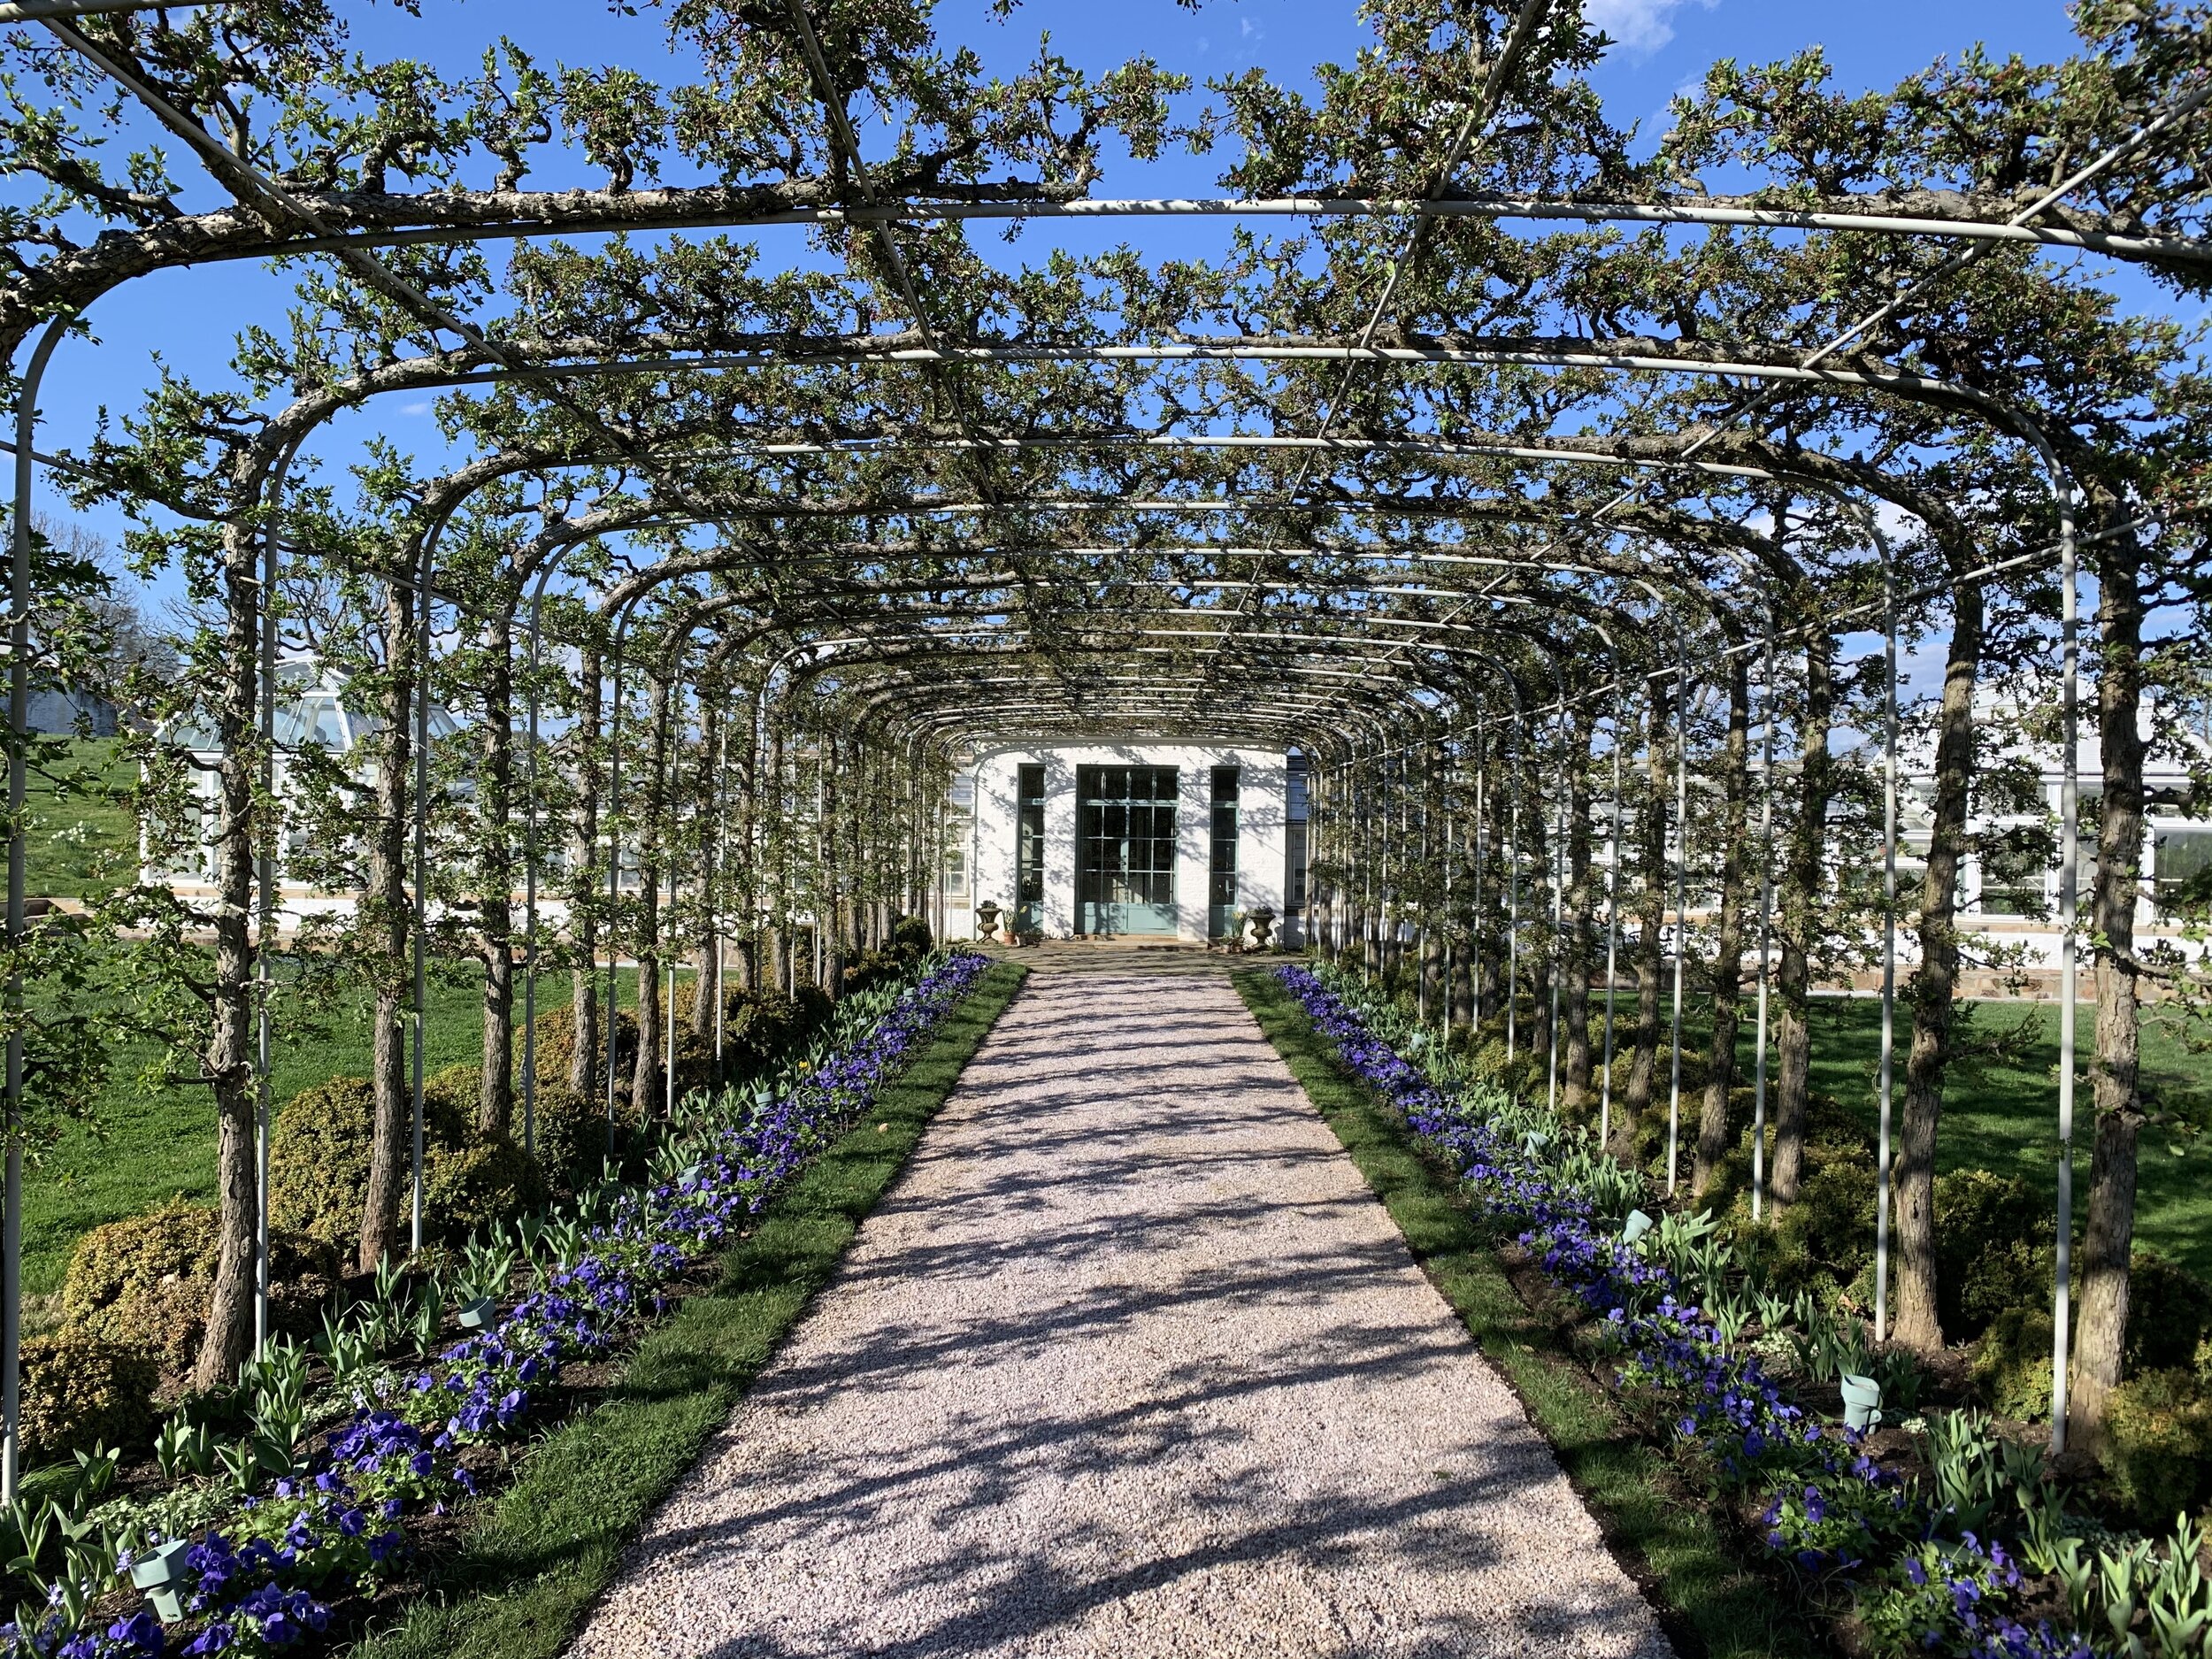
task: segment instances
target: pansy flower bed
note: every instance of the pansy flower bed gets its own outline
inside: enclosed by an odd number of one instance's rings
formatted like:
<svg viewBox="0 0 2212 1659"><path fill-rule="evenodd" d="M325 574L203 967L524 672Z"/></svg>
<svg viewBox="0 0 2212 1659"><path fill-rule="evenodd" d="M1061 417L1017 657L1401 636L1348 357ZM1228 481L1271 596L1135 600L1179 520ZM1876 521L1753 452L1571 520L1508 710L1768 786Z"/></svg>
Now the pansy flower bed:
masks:
<svg viewBox="0 0 2212 1659"><path fill-rule="evenodd" d="M562 1368L603 1356L667 1305L680 1279L726 1245L789 1179L846 1132L988 972L988 957L964 951L928 962L910 987L870 993L872 1023L847 1018L823 1049L790 1069L781 1087L694 1101L650 1163L659 1173L635 1186L604 1187L565 1223L564 1244L545 1250L525 1294L486 1325L412 1368L380 1367L353 1387L349 1417L311 1438L290 1468L265 1489L242 1492L212 1480L189 1481L121 1517L89 1516L117 1548L110 1571L127 1580L173 1540L185 1541L150 1605L111 1611L112 1594L88 1606L83 1586L104 1575L73 1573L57 1584L48 1609L24 1609L0 1630L0 1659L119 1659L169 1654L255 1655L290 1648L330 1625L332 1601L391 1572L406 1551L407 1522L476 1494L488 1453L470 1459L471 1448L520 1438Z"/></svg>
<svg viewBox="0 0 2212 1659"><path fill-rule="evenodd" d="M2041 1471L2007 1485L1993 1443L1931 1433L1939 1479L1884 1464L1863 1437L1809 1412L1745 1343L1729 1340L1701 1302L1721 1287L1678 1271L1623 1224L1633 1203L1665 1214L1635 1174L1605 1161L1583 1134L1534 1105L1471 1079L1423 1033L1347 975L1293 964L1275 972L1346 1071L1402 1117L1416 1138L1459 1176L1471 1205L1509 1229L1552 1290L1578 1307L1599 1340L1600 1373L1632 1416L1669 1443L1686 1473L1751 1517L1754 1545L1817 1607L1845 1619L1861 1648L1996 1659L2095 1659L2130 1653L2198 1659L2212 1596L2193 1574L2199 1542L2185 1525L2162 1560L2146 1542L2129 1554L2093 1550L2102 1529L2074 1523ZM1962 1515L1957 1491L1985 1497ZM1396 1032L1407 1053L1378 1033ZM2115 1573L2114 1594L2096 1584Z"/></svg>

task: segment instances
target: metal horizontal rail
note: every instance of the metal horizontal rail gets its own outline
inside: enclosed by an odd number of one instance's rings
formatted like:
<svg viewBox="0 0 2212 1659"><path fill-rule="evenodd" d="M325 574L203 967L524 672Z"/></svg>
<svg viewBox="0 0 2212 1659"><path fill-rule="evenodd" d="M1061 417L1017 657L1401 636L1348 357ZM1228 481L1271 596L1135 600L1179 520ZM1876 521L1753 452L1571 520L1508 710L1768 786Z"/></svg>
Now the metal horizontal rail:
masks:
<svg viewBox="0 0 2212 1659"><path fill-rule="evenodd" d="M193 10L212 4L215 0L12 0L7 4L0 4L0 24L38 21L51 19L161 10Z"/></svg>
<svg viewBox="0 0 2212 1659"><path fill-rule="evenodd" d="M891 203L757 210L733 209L653 214L634 200L619 211L551 211L485 223L419 227L267 242L211 252L193 263L265 258L274 255L432 243L526 239L538 236L761 227L977 221L1160 219L1164 218L1512 219L1855 233L1896 237L2032 244L2133 259L2212 263L2212 243L2189 237L2113 233L1925 215L1793 209L1785 206L1706 205L1682 199L1646 204L1459 196L1435 200L1316 196L1257 198L1222 197L1098 198L1068 201L937 202L917 198ZM561 198L548 192L549 209Z"/></svg>

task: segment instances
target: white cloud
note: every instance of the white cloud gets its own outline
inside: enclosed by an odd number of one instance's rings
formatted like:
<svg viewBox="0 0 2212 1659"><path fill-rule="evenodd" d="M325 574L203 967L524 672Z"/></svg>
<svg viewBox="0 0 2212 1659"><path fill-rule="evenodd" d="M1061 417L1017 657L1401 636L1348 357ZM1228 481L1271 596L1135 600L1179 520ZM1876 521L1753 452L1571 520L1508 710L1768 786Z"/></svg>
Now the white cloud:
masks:
<svg viewBox="0 0 2212 1659"><path fill-rule="evenodd" d="M400 413L409 416L420 416L429 413L432 406L428 402L414 402L400 405Z"/></svg>
<svg viewBox="0 0 2212 1659"><path fill-rule="evenodd" d="M1655 51L1671 41L1675 33L1671 19L1684 0L1589 0L1585 8L1585 19L1592 25L1601 28L1627 51L1640 56ZM1709 10L1717 0L1699 0Z"/></svg>

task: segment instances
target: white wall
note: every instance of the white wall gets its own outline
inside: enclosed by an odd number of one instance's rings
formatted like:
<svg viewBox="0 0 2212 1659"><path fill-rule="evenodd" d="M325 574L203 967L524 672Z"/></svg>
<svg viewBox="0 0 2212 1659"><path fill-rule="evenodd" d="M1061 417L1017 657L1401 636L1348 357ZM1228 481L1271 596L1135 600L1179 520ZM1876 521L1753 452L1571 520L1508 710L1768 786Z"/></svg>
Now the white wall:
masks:
<svg viewBox="0 0 2212 1659"><path fill-rule="evenodd" d="M1287 772L1284 752L1191 745L1134 743L1085 746L1024 745L984 752L974 767L975 803L972 893L974 905L990 900L1008 910L1014 892L1018 767L1027 764L1045 766L1045 891L1042 924L1048 937L1072 937L1076 923L1077 767L1091 765L1173 766L1179 772L1176 885L1178 938L1202 943L1207 936L1210 857L1211 769L1218 764L1240 767L1238 906L1248 911L1265 904L1280 917L1286 912ZM974 937L972 909L965 917L949 918L948 933L955 937Z"/></svg>

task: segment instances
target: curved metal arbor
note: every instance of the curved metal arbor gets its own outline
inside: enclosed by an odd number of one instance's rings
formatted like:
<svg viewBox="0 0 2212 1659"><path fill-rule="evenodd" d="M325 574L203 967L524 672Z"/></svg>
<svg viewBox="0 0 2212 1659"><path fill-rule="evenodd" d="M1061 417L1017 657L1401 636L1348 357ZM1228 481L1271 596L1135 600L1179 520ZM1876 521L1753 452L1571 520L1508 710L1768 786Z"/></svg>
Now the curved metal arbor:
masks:
<svg viewBox="0 0 2212 1659"><path fill-rule="evenodd" d="M414 592L414 699L426 711L438 605L462 628L482 611L440 564L441 538L481 493L563 473L640 479L534 536L503 600L508 626L527 583L533 672L547 586L573 548L664 548L587 596L606 624L582 658L593 708L611 710L605 794L587 764L579 784L604 818L610 918L622 902L621 730L628 627L649 610L660 626L645 664L659 742L686 691L726 730L747 696L749 858L766 856L762 804L785 783L760 778L770 726L842 744L876 755L894 788L918 799L957 755L998 740L1219 736L1298 749L1313 760L1334 949L1349 904L1363 960L1406 942L1425 963L1469 874L1480 913L1494 715L1468 713L1494 687L1515 709L1505 952L1518 974L1523 836L1543 819L1542 726L1563 757L1570 711L1609 702L1613 782L1607 985L1618 926L1620 767L1632 687L1674 682L1676 927L1686 925L1693 634L1718 636L1708 664L1755 650L1763 660L1762 848L1770 849L1775 641L1840 622L1807 614L1789 553L1755 527L1768 488L1864 502L1882 482L1863 463L1738 440L1740 420L1778 396L1827 398L1878 422L1901 409L2026 451L2056 501L2066 785L2059 873L2062 929L2072 928L2077 618L2072 482L2031 412L1870 349L1907 304L1999 249L2059 247L2189 266L2212 262L2193 240L2051 223L2071 195L2194 116L2212 88L2180 96L2003 220L1757 203L1558 199L1460 188L1551 40L1546 0L1526 0L1468 70L1479 90L1413 194L1182 201L888 196L876 185L807 6L786 4L844 182L839 201L716 209L681 191L623 216L624 229L806 223L848 232L845 278L898 325L842 336L650 331L613 354L477 321L402 274L375 250L541 239L603 227L552 203L470 224L349 227L230 150L65 15L134 8L24 0L0 20L35 19L187 143L259 227L204 257L327 257L349 284L459 348L383 360L349 384L319 387L270 426L250 473L262 594L276 592L285 477L325 421L393 391L507 397L548 439L439 480L396 582ZM1402 286L1449 227L1514 222L1673 224L1955 245L1883 305L1807 347L1730 350L1694 341L1416 332L1398 312ZM949 264L928 237L998 218L1034 225L1169 217L1298 220L1401 234L1379 251L1380 295L1358 326L1171 339L1107 319L1068 339L1000 338L949 325L960 306L913 273ZM20 733L29 634L28 547L36 395L67 314L40 335L22 379L18 409L13 685ZM20 1147L10 1136L0 1250L0 1389L5 1495L13 1495ZM430 913L428 733L414 740L415 1239L420 1243L421 977ZM2073 1049L2073 955L2062 952L2056 1443L2063 1430ZM1438 408L1509 376L1569 386L1528 429L1471 436ZM279 615L235 588L261 653L235 689L260 728L234 762L268 776ZM792 407L641 434L616 388L644 381L672 404L758 381L728 401ZM768 891L757 867L734 890L719 835L696 874L719 979L733 904L757 917ZM529 673L525 1009L534 996L540 885L538 673ZM253 874L265 1166L268 974L278 878L265 827ZM1548 964L1555 1089L1569 804L1557 788ZM924 899L941 830L917 810L895 832L904 902ZM12 770L11 938L23 932L20 739ZM878 430L824 438L810 411L843 388ZM1897 558L1872 531L1893 670ZM1894 718L1888 725L1887 919L1894 926ZM1671 1139L1678 1117L1683 949L1676 949ZM1645 416L1680 391L1699 419L1655 433ZM1411 914L1422 865L1440 861L1443 903ZM1882 1261L1886 1273L1888 1037L1885 1015ZM1617 422L1617 432L1560 436L1568 411ZM21 1038L9 1043L8 1121L22 1100ZM673 816L657 805L639 844L673 844ZM1758 967L1763 1111L1766 951ZM1762 930L1774 881L1762 853Z"/></svg>

